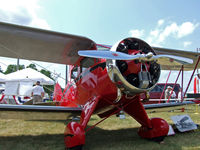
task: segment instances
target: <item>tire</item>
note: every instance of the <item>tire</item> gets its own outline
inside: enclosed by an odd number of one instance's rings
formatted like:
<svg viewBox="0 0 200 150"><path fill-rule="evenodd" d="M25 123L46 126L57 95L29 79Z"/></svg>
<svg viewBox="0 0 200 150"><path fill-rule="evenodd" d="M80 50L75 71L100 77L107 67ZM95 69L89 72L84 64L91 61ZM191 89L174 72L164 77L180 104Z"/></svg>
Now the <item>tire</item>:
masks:
<svg viewBox="0 0 200 150"><path fill-rule="evenodd" d="M79 145L71 148L66 148L66 150L83 150L83 145Z"/></svg>

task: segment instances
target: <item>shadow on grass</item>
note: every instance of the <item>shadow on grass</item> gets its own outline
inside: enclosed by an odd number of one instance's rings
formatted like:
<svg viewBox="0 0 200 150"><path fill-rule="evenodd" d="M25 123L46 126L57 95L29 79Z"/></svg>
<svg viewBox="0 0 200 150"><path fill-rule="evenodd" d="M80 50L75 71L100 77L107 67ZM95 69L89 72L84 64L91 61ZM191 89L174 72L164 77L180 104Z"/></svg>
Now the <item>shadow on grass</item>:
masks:
<svg viewBox="0 0 200 150"><path fill-rule="evenodd" d="M200 137L199 130L189 132L185 133L178 133L174 136L165 137L164 144L160 144L152 141L150 140L143 139L137 134L138 128L131 128L116 130L103 130L99 128L95 128L95 129L88 132L87 134L87 138L85 148L87 150L91 150L95 149L96 150L104 149L113 150L138 150L136 149L145 150L147 149L150 150L160 149L165 150L172 150L176 149L177 150L182 150L185 146L186 150L188 147L189 149L194 148L199 148L200 150L200 145L199 141Z"/></svg>
<svg viewBox="0 0 200 150"><path fill-rule="evenodd" d="M64 135L62 134L47 134L45 135L39 135L33 136L35 135L17 136L11 136L3 137L5 136L0 136L0 150L64 150Z"/></svg>
<svg viewBox="0 0 200 150"><path fill-rule="evenodd" d="M182 134L176 134L175 136L167 137L164 144L160 144L147 140L140 138L137 133L138 128L133 128L114 130L104 130L97 127L87 133L86 138L86 145L84 146L84 150L103 150L101 149L108 150L133 150L137 149L144 150L148 149L149 150L153 149L172 150L177 149L175 150L180 150L184 147L194 148L196 147L200 148L199 140L200 138L199 131L195 132L191 132ZM33 136L35 135L21 136L9 136L5 137L0 135L0 150L37 150L64 150L64 134L50 134L48 135L39 135Z"/></svg>

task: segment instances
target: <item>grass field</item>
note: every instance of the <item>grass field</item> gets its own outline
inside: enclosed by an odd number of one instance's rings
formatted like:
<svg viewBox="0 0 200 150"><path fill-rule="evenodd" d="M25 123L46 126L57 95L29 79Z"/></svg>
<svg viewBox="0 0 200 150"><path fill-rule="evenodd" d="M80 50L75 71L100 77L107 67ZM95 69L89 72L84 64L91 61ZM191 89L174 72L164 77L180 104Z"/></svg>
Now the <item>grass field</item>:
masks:
<svg viewBox="0 0 200 150"><path fill-rule="evenodd" d="M141 138L137 135L137 131L140 125L134 120L130 117L126 115L126 119L121 120L117 117L113 116L102 123L95 128L89 131L86 136L86 145L84 146L84 150L145 150L155 150L159 149L166 150L200 150L200 129L191 132L183 133L178 133L174 136L170 136L166 138L164 144L160 144L147 140ZM13 120L0 120L0 150L64 150L64 137L65 121L35 121ZM159 109L153 110L148 110L149 117L160 117L166 120L169 124L173 124L171 118L169 117L174 115L189 114L195 123L200 124L200 107L199 110L199 114L195 114L195 106L185 106L185 112L182 112L176 108ZM88 126L90 126L100 120L97 116L92 116Z"/></svg>

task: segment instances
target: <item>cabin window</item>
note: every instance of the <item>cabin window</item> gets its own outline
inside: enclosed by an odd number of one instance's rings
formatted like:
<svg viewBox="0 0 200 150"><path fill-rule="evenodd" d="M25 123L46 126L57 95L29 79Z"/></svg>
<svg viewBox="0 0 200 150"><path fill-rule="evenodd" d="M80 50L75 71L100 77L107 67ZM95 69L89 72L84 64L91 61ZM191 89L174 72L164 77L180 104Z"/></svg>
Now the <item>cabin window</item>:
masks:
<svg viewBox="0 0 200 150"><path fill-rule="evenodd" d="M82 59L81 64L81 71L83 72L88 68L94 65L98 60L99 59L91 58L85 57L87 58Z"/></svg>
<svg viewBox="0 0 200 150"><path fill-rule="evenodd" d="M71 79L76 79L78 75L78 67L74 67L71 72Z"/></svg>

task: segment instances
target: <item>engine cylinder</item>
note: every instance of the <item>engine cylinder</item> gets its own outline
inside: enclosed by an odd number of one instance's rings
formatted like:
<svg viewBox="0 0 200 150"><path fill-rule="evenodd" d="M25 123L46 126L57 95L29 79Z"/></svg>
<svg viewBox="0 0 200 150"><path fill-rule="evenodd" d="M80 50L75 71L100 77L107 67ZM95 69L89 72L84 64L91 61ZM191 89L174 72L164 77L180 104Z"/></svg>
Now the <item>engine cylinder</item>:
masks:
<svg viewBox="0 0 200 150"><path fill-rule="evenodd" d="M137 59L133 60L107 60L106 65L107 63L107 70L110 78L122 92L131 95L151 90L155 85L158 81L160 76L160 65L154 61L146 59L144 60ZM147 43L142 40L135 38L127 38L115 44L111 49L111 51L125 53L130 55L134 55L147 54L151 52L154 55L156 55L154 51Z"/></svg>

